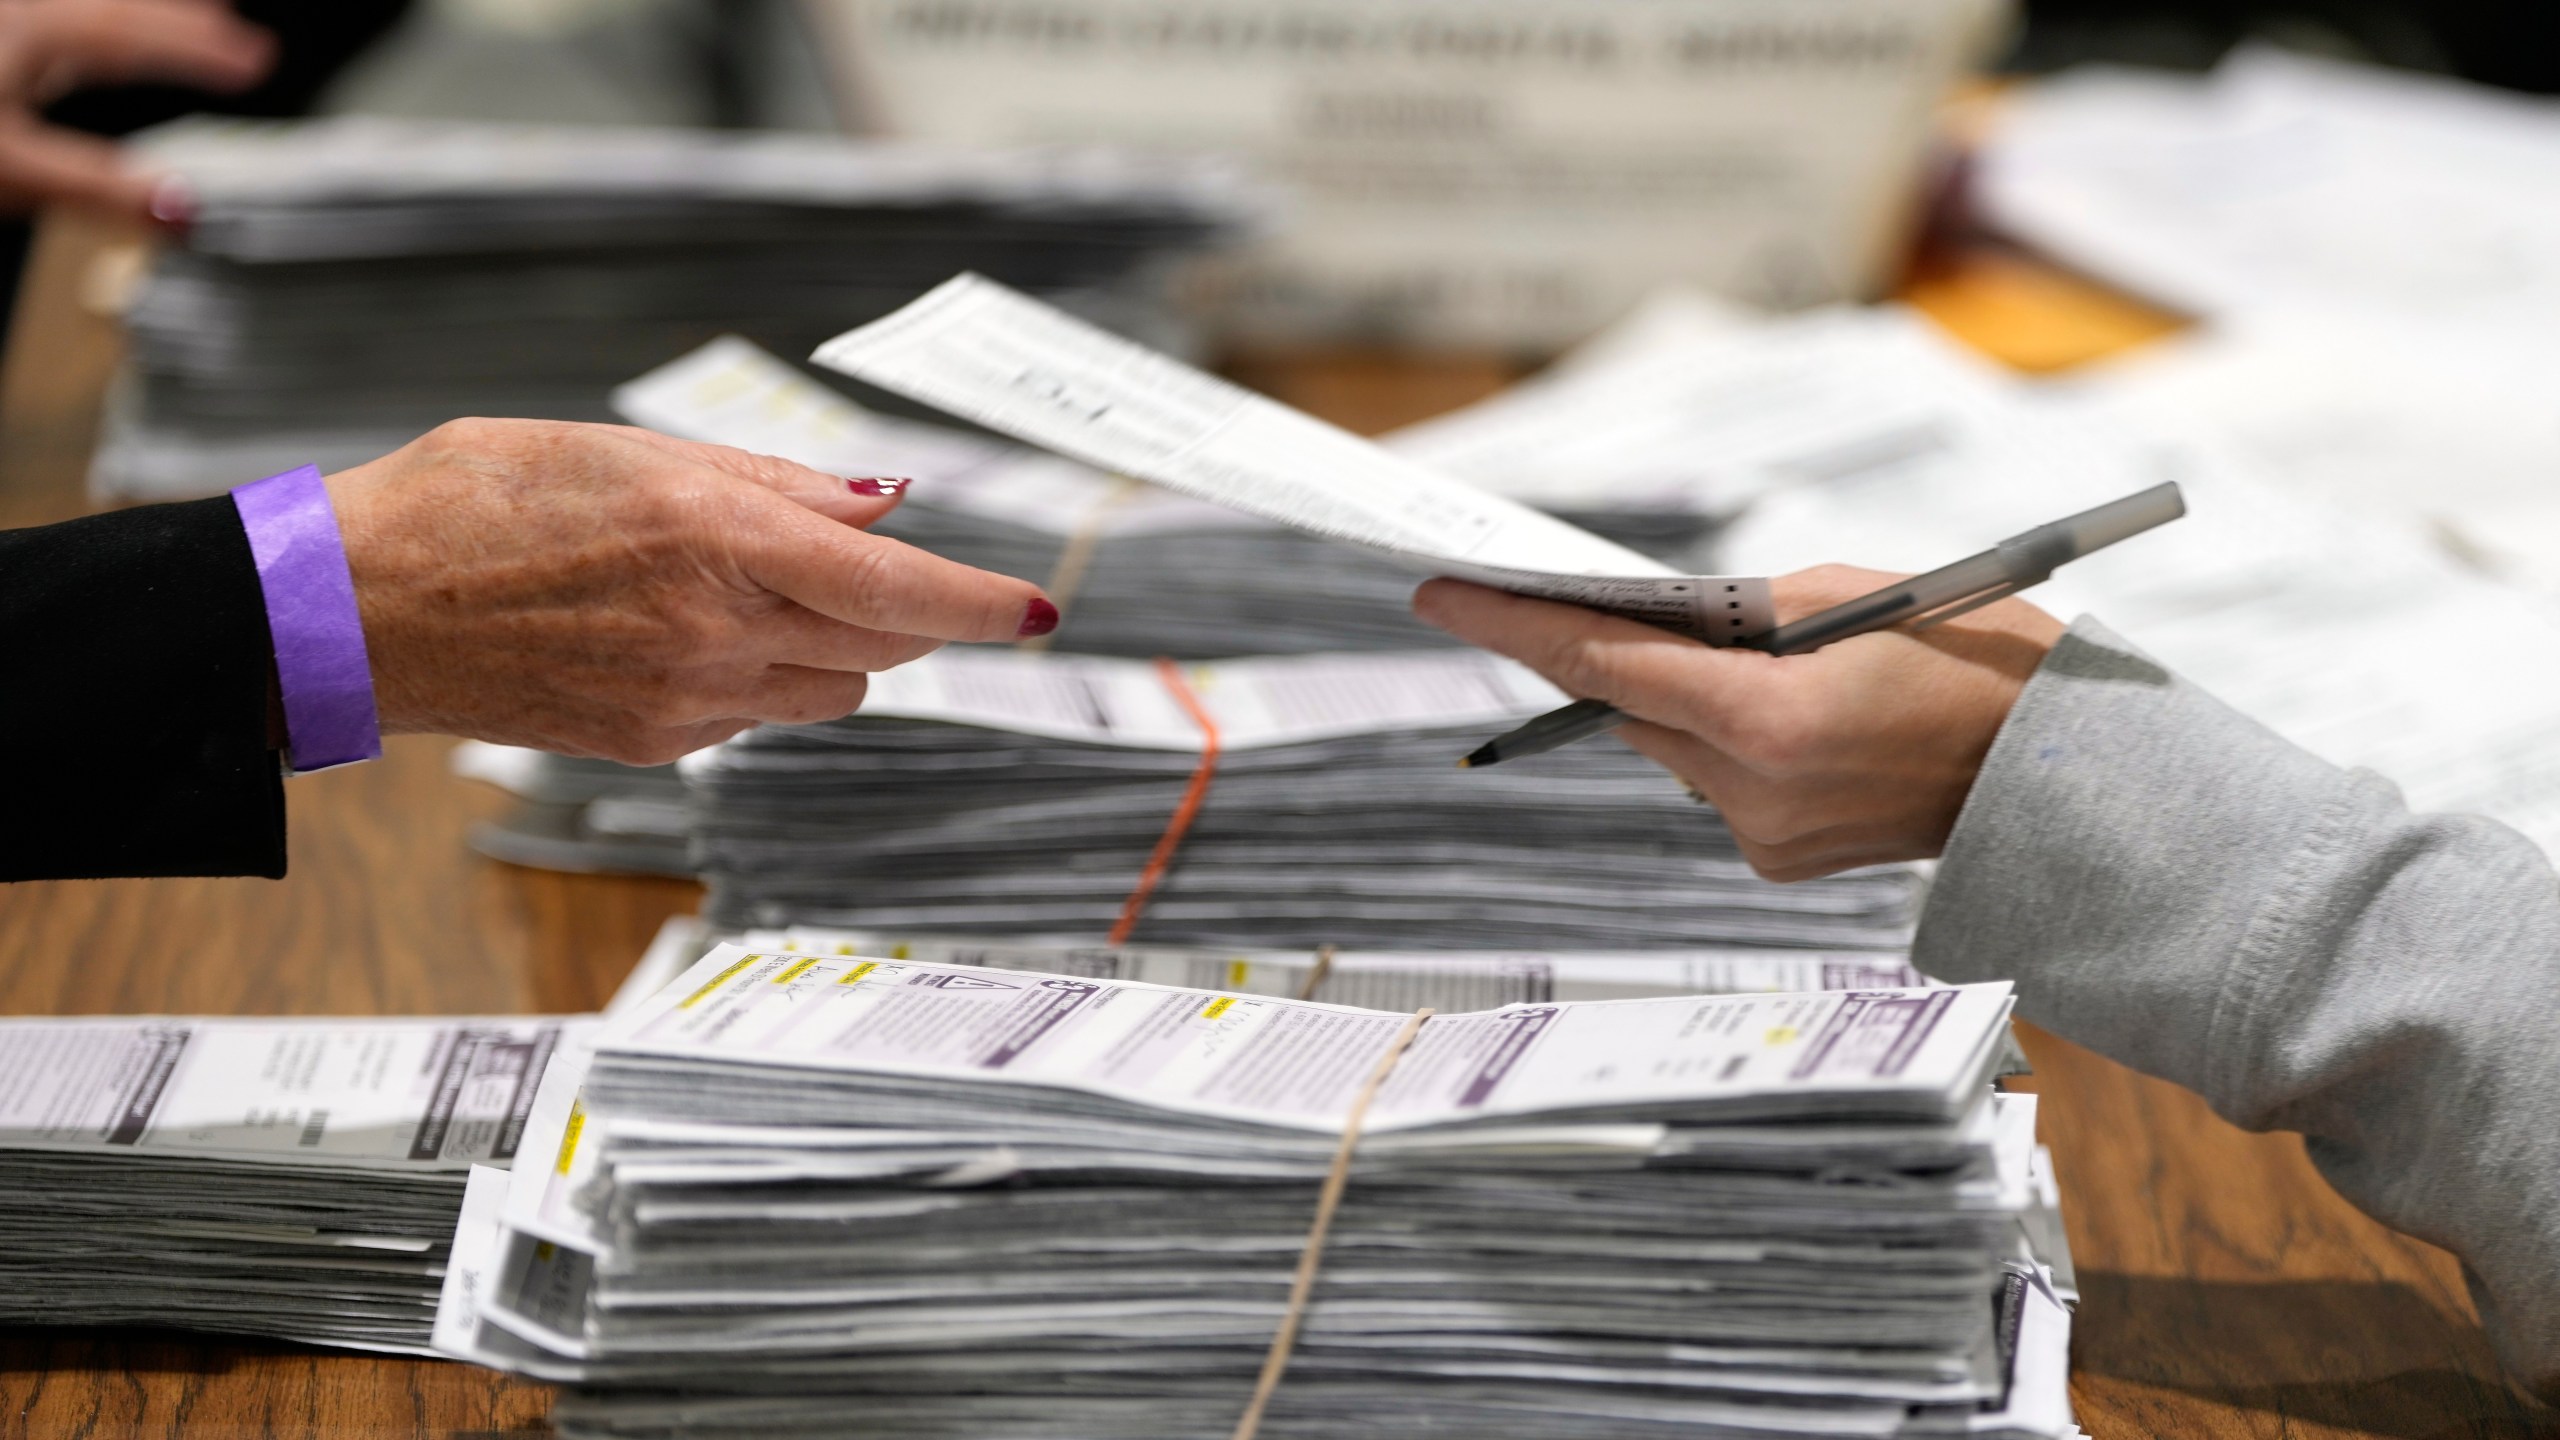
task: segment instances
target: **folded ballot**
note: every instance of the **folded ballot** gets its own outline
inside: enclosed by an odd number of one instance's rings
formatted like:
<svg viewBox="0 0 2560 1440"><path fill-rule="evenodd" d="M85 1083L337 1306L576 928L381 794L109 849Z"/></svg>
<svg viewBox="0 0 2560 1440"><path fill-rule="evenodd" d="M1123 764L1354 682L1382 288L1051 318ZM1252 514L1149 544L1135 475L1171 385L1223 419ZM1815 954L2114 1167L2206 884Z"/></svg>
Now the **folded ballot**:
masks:
<svg viewBox="0 0 2560 1440"><path fill-rule="evenodd" d="M142 142L151 162L188 180L201 208L185 244L160 254L126 313L129 367L110 404L92 481L101 493L153 498L206 493L300 463L335 468L374 457L455 416L485 414L607 420L606 392L633 373L733 329L797 354L852 318L885 313L965 264L1124 326L1165 338L1164 262L1253 223L1265 203L1228 166L1091 151L932 147L803 135L342 118L301 124L185 121Z"/></svg>
<svg viewBox="0 0 2560 1440"><path fill-rule="evenodd" d="M360 1019L82 1018L0 1020L0 1193L0 1322L72 1325L134 1324L264 1335L360 1348L425 1352L469 1166L511 1162L551 1054L590 1021L522 1018Z"/></svg>
<svg viewBox="0 0 2560 1440"><path fill-rule="evenodd" d="M1297 947L1651 949L1733 945L1892 950L1907 943L1919 882L1905 866L1778 886L1753 875L1724 824L1657 767L1612 741L1576 746L1491 770L1459 771L1454 761L1484 736L1563 700L1525 668L1480 652L1274 657L1175 667L1108 658L950 649L877 676L861 713L823 725L762 727L683 762L695 799L694 859L711 886L708 915L722 929L780 925L1097 938L1112 930L1180 812L1191 809L1131 936L1152 943ZM1202 717L1217 731L1213 763Z"/></svg>
<svg viewBox="0 0 2560 1440"><path fill-rule="evenodd" d="M1065 616L1049 647L1068 652L1181 658L1427 647L1456 643L1410 616L1413 571L1369 550L1344 546L1267 519L986 435L874 413L743 338L731 336L712 342L616 389L614 408L631 422L667 433L782 456L829 472L907 477L917 483L876 530L967 564L1045 583ZM1647 491L1622 504L1588 487L1558 487L1551 497L1516 483L1510 493L1661 565L1684 557L1705 539L1711 517L1681 495Z"/></svg>
<svg viewBox="0 0 2560 1440"><path fill-rule="evenodd" d="M826 341L811 357L824 367L1064 457L1371 552L1415 573L1450 576L1620 614L1720 645L1748 639L1773 627L1767 582L1755 577L1690 575L1514 501L1417 464L1381 447L1101 329L982 276L964 273L886 317Z"/></svg>
<svg viewBox="0 0 2560 1440"><path fill-rule="evenodd" d="M436 1332L447 1352L576 1385L553 1420L567 1436L967 1435L991 1440L1227 1434L1254 1388L1355 1097L1412 1020L1402 1013L1129 981L723 946L597 1037L590 1069L553 1065L525 1141L557 1162L478 1179ZM1518 1005L1429 1017L1377 1092L1264 1436L2065 1435L2067 1312L2020 1224L2035 1205L2032 1098L1993 1095L2010 995L1994 985Z"/></svg>

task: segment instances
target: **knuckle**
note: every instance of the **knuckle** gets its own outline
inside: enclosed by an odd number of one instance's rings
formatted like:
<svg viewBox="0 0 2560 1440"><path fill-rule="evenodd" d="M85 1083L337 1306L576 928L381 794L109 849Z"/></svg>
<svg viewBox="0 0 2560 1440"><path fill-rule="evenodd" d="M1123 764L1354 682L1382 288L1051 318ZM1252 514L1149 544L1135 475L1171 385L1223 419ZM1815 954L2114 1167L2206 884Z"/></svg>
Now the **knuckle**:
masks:
<svg viewBox="0 0 2560 1440"><path fill-rule="evenodd" d="M717 698L713 688L688 678L667 677L651 687L634 708L639 719L651 728L673 730L697 724L718 711Z"/></svg>
<svg viewBox="0 0 2560 1440"><path fill-rule="evenodd" d="M1551 676L1561 688L1579 695L1598 695L1608 688L1614 672L1613 658L1606 643L1587 636L1574 636L1555 651L1551 666Z"/></svg>

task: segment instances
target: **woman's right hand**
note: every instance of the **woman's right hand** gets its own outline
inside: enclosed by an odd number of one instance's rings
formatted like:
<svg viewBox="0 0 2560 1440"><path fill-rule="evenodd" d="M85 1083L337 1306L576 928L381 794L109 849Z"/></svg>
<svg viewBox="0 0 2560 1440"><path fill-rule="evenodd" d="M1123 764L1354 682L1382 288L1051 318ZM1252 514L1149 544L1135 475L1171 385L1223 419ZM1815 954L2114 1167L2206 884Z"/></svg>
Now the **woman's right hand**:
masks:
<svg viewBox="0 0 2560 1440"><path fill-rule="evenodd" d="M2008 710L2065 627L2023 600L2004 600L1924 631L1897 629L1856 636L1808 654L1780 658L1745 649L1713 649L1678 634L1596 612L1443 579L1426 582L1414 599L1420 617L1477 645L1520 660L1572 695L1606 701L1633 717L1618 734L1720 810L1748 860L1763 877L1788 882L1858 866L1934 856L1941 852ZM1897 577L1834 564L1797 572L1772 582L1781 624L1871 592Z"/></svg>
<svg viewBox="0 0 2560 1440"><path fill-rule="evenodd" d="M41 107L75 89L94 84L159 82L230 94L247 89L266 76L277 58L273 34L234 15L225 0L11 0L0 4L0 209L24 209L65 202L99 212L180 225L192 218L192 202L185 192L132 160L117 142L45 123Z"/></svg>
<svg viewBox="0 0 2560 1440"><path fill-rule="evenodd" d="M862 529L895 506L898 487L832 476L776 458L614 426L521 420L454 421L390 455L327 478L356 591L383 732L437 732L635 763L661 763L764 722L807 722L847 715L861 703L868 673L909 661L950 641L1005 641L1054 629L1059 613L1034 584L958 564Z"/></svg>

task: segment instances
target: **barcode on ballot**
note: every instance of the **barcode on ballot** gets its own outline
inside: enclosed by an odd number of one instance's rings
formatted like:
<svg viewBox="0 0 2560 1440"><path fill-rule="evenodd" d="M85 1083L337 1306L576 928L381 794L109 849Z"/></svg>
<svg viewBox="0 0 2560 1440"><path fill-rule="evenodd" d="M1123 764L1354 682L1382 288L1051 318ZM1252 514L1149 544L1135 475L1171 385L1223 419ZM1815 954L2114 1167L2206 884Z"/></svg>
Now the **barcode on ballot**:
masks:
<svg viewBox="0 0 2560 1440"><path fill-rule="evenodd" d="M315 1147L320 1143L330 1117L330 1111L324 1108L311 1110L298 1138L297 1145L304 1148Z"/></svg>

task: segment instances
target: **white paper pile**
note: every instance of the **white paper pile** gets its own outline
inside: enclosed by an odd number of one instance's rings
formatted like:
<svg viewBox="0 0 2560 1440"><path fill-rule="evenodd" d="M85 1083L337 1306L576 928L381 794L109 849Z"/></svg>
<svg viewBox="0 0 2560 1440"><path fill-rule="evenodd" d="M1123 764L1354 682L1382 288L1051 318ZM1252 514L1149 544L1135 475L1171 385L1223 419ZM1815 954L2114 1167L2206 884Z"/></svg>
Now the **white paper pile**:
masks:
<svg viewBox="0 0 2560 1440"><path fill-rule="evenodd" d="M92 479L100 493L155 498L207 493L304 462L334 468L378 456L447 418L479 414L605 420L609 388L639 370L733 329L798 354L851 318L885 313L965 264L976 266L1120 324L1162 334L1164 262L1247 225L1260 203L1231 171L1212 165L1081 151L994 151L862 143L805 135L557 128L352 118L302 124L188 122L149 141L150 162L186 177L202 212L185 246L164 253L128 312L130 370L113 404Z"/></svg>
<svg viewBox="0 0 2560 1440"><path fill-rule="evenodd" d="M1900 866L1782 887L1754 877L1722 823L1664 772L1611 740L1484 770L1456 769L1460 754L1563 697L1523 668L1477 651L1278 657L1182 667L1178 678L1219 729L1220 754L1202 804L1134 933L1145 942L1284 947L1649 949L1744 945L1893 949L1906 945L1919 881ZM1204 735L1158 667L1140 661L953 649L878 676L862 713L827 725L762 728L691 757L682 766L696 797L695 861L712 885L707 914L720 926L836 925L883 930L1098 938L1111 930L1200 768Z"/></svg>
<svg viewBox="0 0 2560 1440"><path fill-rule="evenodd" d="M2442 79L2245 48L2208 78L2118 70L2076 73L2023 89L1990 140L1982 167L1984 208L1996 223L2070 263L2199 313L2205 324L2070 380L2072 390L2211 437L2272 483L2416 536L2465 567L2560 597L2560 435L2550 397L2560 389L2560 105Z"/></svg>
<svg viewBox="0 0 2560 1440"><path fill-rule="evenodd" d="M527 1146L557 1144L558 1164L477 1180L437 1333L447 1352L582 1386L554 1414L564 1436L604 1437L968 1436L994 1440L1227 1434L1273 1337L1352 1100L1408 1020L1403 1014L1118 981L723 947L601 1035L581 1092L565 1064L547 1078ZM1993 1095L2010 996L1998 985L1514 1006L1429 1019L1375 1101L1264 1436L2066 1435L2067 1313L2021 1224L2038 1206L2031 1100Z"/></svg>
<svg viewBox="0 0 2560 1440"><path fill-rule="evenodd" d="M2198 315L2222 317L2260 309L2346 309L2429 323L2548 335L2560 328L2560 104L2457 82L2244 46L2209 77L2098 66L2024 88L2006 104L1978 165L1978 201L1989 222L2079 267Z"/></svg>
<svg viewBox="0 0 2560 1440"><path fill-rule="evenodd" d="M497 819L474 823L467 840L478 853L509 863L553 870L686 876L693 873L688 851L692 811L682 780L673 765L629 766L598 759L554 755L522 747L467 741L454 748L448 763L454 774L495 785L516 797L516 803Z"/></svg>
<svg viewBox="0 0 2560 1440"><path fill-rule="evenodd" d="M131 1324L266 1335L335 1345L425 1353L469 1166L511 1162L550 1056L587 1022L524 1018L306 1019L89 1017L0 1020L0 1263L0 1322L70 1325Z"/></svg>
<svg viewBox="0 0 2560 1440"><path fill-rule="evenodd" d="M2544 458L2559 456L2541 393L2560 383L2560 369L2524 363L2516 337L2471 329L2455 364L2451 326L2418 344L2415 323L2344 314L2256 313L2225 323L2196 343L2053 386L2002 373L1898 306L1764 320L1672 300L1559 380L1428 426L1441 453L1506 444L1531 454L1561 450L1617 413L1632 389L1677 392L1683 375L1758 388L1769 400L1757 419L1801 457L1840 453L1852 463L1769 465L1749 431L1714 423L1712 407L1664 407L1703 418L1645 444L1681 450L1706 474L1731 461L1754 498L1717 537L1715 560L1727 568L1771 575L1830 561L1919 572L2026 528L2168 478L2185 488L2190 514L2153 535L2070 566L2026 598L2066 618L2092 613L2230 703L2333 762L2372 768L2402 785L2417 808L2489 813L2560 851L2560 614L2546 598L2490 578L2560 575ZM1770 359L1765 382L1732 359L1755 353ZM1800 364L1808 334L1823 335L1821 365Z"/></svg>

